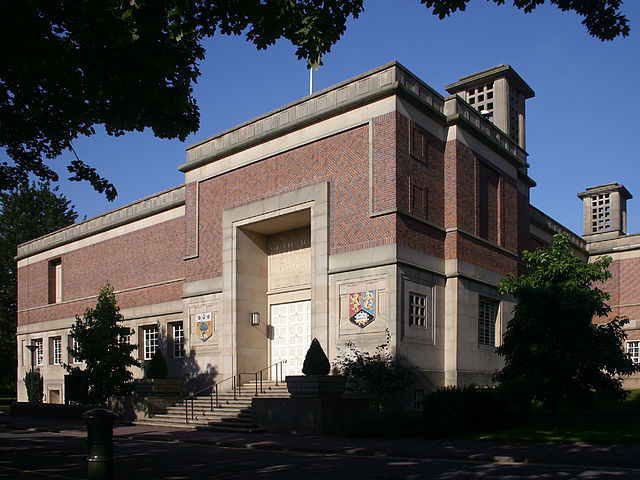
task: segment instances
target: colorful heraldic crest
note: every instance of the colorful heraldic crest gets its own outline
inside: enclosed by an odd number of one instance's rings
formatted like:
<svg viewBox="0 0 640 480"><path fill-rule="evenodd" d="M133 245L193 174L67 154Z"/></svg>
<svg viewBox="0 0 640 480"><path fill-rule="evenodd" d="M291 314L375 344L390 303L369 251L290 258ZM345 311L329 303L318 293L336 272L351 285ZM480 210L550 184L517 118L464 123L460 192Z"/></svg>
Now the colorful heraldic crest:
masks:
<svg viewBox="0 0 640 480"><path fill-rule="evenodd" d="M201 341L204 342L209 339L212 335L213 330L212 319L212 314L213 313L209 312L202 313L196 314L196 324Z"/></svg>
<svg viewBox="0 0 640 480"><path fill-rule="evenodd" d="M358 293L353 293L349 295L349 320L355 325L361 328L365 327L375 320L375 291L365 291Z"/></svg>

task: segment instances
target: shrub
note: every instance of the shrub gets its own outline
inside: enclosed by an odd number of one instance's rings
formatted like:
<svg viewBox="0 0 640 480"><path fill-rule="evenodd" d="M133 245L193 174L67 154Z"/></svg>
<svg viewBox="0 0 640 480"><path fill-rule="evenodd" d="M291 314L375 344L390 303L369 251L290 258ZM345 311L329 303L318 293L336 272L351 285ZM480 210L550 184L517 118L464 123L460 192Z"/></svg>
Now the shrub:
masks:
<svg viewBox="0 0 640 480"><path fill-rule="evenodd" d="M29 371L25 374L24 381L27 392L28 402L42 403L43 399L43 378L38 369L37 370Z"/></svg>
<svg viewBox="0 0 640 480"><path fill-rule="evenodd" d="M377 411L382 411L385 404L392 398L394 394L410 385L414 376L412 370L399 362L390 351L390 335L387 329L385 343L377 346L373 354L361 351L353 342L348 341L336 360L334 369L347 377L347 389L352 391L374 393L377 398Z"/></svg>
<svg viewBox="0 0 640 480"><path fill-rule="evenodd" d="M355 438L398 438L415 436L420 435L420 423L415 414L407 412L392 412L386 411L382 412L375 410L365 410L357 414L347 415L342 418L338 426L338 434L341 436Z"/></svg>
<svg viewBox="0 0 640 480"><path fill-rule="evenodd" d="M303 365L302 373L305 375L328 375L330 371L330 363L317 338L314 338L306 354Z"/></svg>
<svg viewBox="0 0 640 480"><path fill-rule="evenodd" d="M146 376L151 379L163 379L167 378L168 374L168 368L167 363L160 349L157 349L156 352L149 363L146 368Z"/></svg>
<svg viewBox="0 0 640 480"><path fill-rule="evenodd" d="M524 419L516 410L508 406L500 389L471 385L463 387L442 387L429 394L425 400L423 417L426 437L436 437L494 430L521 423Z"/></svg>

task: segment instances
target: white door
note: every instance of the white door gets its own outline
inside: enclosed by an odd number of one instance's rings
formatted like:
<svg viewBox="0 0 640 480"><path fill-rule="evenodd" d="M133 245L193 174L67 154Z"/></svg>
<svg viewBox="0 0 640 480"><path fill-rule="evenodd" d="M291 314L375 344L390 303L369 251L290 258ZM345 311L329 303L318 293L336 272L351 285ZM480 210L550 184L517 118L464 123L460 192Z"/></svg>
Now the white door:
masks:
<svg viewBox="0 0 640 480"><path fill-rule="evenodd" d="M271 306L271 322L274 337L271 343L272 364L285 360L288 362L283 365L283 375L301 375L303 362L311 341L311 311L310 300ZM275 368L272 373L272 378L275 379Z"/></svg>

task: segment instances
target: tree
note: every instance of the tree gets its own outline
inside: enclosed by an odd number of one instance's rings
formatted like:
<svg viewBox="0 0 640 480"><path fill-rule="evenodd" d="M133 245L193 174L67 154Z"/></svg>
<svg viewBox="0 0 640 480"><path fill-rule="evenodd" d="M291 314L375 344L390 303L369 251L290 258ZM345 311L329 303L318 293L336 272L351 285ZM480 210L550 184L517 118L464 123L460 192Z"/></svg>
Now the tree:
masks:
<svg viewBox="0 0 640 480"><path fill-rule="evenodd" d="M82 318L76 316L75 324L71 327L70 334L75 340L74 348L68 348L69 353L78 360L85 363L84 368L65 365L66 370L73 374L83 370L86 376L89 388L88 397L91 404L106 404L109 397L114 396L131 394L134 388L133 377L130 367L140 367L140 362L131 355L137 346L121 341L124 337L131 334L131 329L120 324L125 319L119 312L113 288L108 282L100 291L95 309L88 308Z"/></svg>
<svg viewBox="0 0 640 480"><path fill-rule="evenodd" d="M58 181L58 174L43 162L43 158L55 158L67 149L73 150L72 142L81 135L93 135L94 125L103 124L108 134L116 136L150 127L158 138L184 138L199 127L199 114L192 87L199 77L198 62L204 58L203 40L218 32L228 35L243 35L259 49L264 49L280 38L288 39L297 47L296 54L315 66L344 33L348 18L357 18L363 10L364 0L220 0L213 2L202 0L63 0L4 0L0 37L4 46L0 55L0 146L4 147L14 163L0 165L0 191L15 187L33 175L45 180ZM551 5L578 13L590 34L603 41L629 34L628 19L620 12L622 0L548 0ZM73 181L85 180L111 200L117 195L116 187L77 157L67 167ZM442 18L465 8L469 0L421 0L428 10ZM546 0L513 0L516 6L528 13ZM492 0L501 6L505 0Z"/></svg>
<svg viewBox="0 0 640 480"><path fill-rule="evenodd" d="M502 344L496 351L505 358L505 366L496 376L502 387L525 402L536 400L550 408L555 417L561 402L584 402L593 391L615 398L625 397L620 377L631 374L640 370L623 351L622 343L626 336L622 328L629 320L617 317L605 323L594 323L594 318L605 317L611 310L606 302L610 296L595 285L611 277L608 269L611 257L601 257L592 263L586 263L574 256L567 234L555 235L550 247L522 253L522 260L531 273L519 276L510 274L501 281L499 288L500 293L513 295L517 301L514 317L509 323Z"/></svg>
<svg viewBox="0 0 640 480"><path fill-rule="evenodd" d="M17 298L17 271L15 259L18 245L74 223L78 215L68 199L58 193L58 188L51 189L47 182L38 184L25 184L14 190L0 194L0 359L0 385L8 385L13 391L16 386L17 361L16 356Z"/></svg>

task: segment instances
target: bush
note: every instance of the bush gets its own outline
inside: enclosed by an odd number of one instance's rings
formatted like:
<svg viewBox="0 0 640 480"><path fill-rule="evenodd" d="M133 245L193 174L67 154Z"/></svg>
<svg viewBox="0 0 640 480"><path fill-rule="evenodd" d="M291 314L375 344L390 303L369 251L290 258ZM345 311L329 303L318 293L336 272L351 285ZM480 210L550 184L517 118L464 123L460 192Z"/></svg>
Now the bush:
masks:
<svg viewBox="0 0 640 480"><path fill-rule="evenodd" d="M28 402L42 403L43 399L43 378L38 369L37 370L29 371L25 374L24 381L27 392Z"/></svg>
<svg viewBox="0 0 640 480"><path fill-rule="evenodd" d="M338 433L341 436L355 438L400 438L420 435L420 423L415 414L406 412L392 412L386 411L380 412L376 410L366 410L358 414L345 416L339 424Z"/></svg>
<svg viewBox="0 0 640 480"><path fill-rule="evenodd" d="M168 368L167 363L160 349L157 349L156 352L149 363L146 368L146 376L151 379L164 379L168 377Z"/></svg>
<svg viewBox="0 0 640 480"><path fill-rule="evenodd" d="M339 349L340 353L336 360L334 370L347 377L347 390L376 394L377 411L382 411L386 403L388 403L396 393L406 388L412 383L415 373L392 355L390 347L390 335L387 329L385 343L377 346L373 354L361 351L353 342L348 341L343 349Z"/></svg>
<svg viewBox="0 0 640 480"><path fill-rule="evenodd" d="M513 408L509 407L501 391L495 388L480 387L472 385L463 387L442 387L429 394L425 399L423 421L424 419L424 432L426 437L440 437L459 434L494 430L511 426L524 422L526 418Z"/></svg>
<svg viewBox="0 0 640 480"><path fill-rule="evenodd" d="M317 338L314 338L306 354L303 365L302 373L305 375L328 375L330 371L330 363Z"/></svg>

